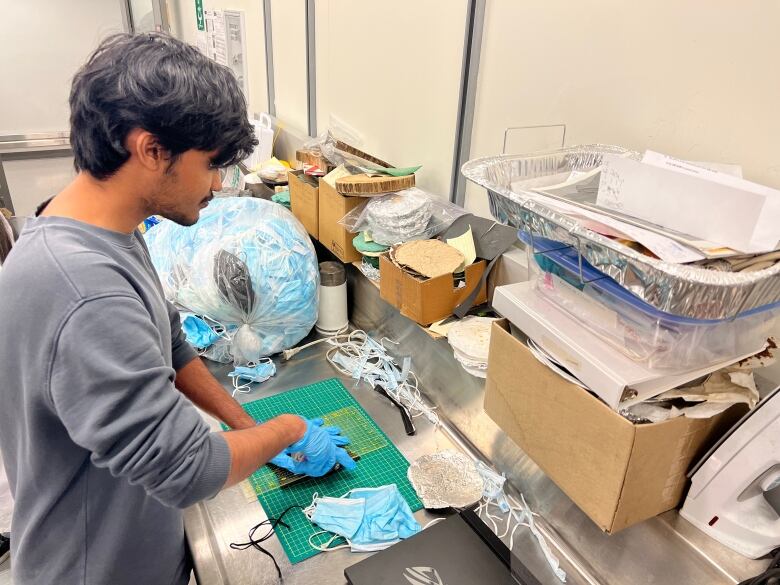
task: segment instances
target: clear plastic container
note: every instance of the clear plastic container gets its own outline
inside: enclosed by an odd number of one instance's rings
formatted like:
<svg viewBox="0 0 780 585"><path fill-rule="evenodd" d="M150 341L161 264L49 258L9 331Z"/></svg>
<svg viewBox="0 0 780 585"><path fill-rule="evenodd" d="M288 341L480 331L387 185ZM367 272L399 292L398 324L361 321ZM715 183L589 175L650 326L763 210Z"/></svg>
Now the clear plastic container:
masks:
<svg viewBox="0 0 780 585"><path fill-rule="evenodd" d="M698 369L761 350L772 331L780 306L776 305L745 313L733 319L717 320L698 320L661 312L630 293L613 280L583 261L576 251L547 239L535 237L536 252L529 248L529 264L537 273L535 279L538 294L579 321L591 331L630 358L654 369ZM528 237L521 232L520 237L528 243Z"/></svg>

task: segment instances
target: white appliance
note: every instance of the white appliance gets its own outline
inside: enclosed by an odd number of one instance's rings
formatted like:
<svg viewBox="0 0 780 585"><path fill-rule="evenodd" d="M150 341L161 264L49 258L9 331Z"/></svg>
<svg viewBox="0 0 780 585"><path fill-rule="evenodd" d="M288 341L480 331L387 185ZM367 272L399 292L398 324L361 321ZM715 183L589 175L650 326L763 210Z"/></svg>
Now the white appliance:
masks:
<svg viewBox="0 0 780 585"><path fill-rule="evenodd" d="M754 559L764 556L780 545L780 387L765 398L736 425L725 437L720 440L691 472L692 485L680 514L707 534L742 555Z"/></svg>

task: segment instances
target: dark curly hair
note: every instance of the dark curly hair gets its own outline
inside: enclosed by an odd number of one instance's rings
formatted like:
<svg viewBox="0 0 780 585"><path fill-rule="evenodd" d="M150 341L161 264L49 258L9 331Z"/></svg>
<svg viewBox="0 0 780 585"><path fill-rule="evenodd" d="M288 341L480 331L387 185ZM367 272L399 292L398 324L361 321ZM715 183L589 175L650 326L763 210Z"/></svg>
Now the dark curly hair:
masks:
<svg viewBox="0 0 780 585"><path fill-rule="evenodd" d="M74 155L74 165L77 171L86 171L101 181L111 176L129 159L129 153L123 144L127 135L133 128L141 128L155 135L161 145L170 155L172 164L180 154L188 150L218 151L212 163L215 167L229 166L247 157L257 143L247 115L246 101L234 75L229 69L210 60L192 46L163 33L117 34L105 39L74 77L70 94L70 141Z"/></svg>

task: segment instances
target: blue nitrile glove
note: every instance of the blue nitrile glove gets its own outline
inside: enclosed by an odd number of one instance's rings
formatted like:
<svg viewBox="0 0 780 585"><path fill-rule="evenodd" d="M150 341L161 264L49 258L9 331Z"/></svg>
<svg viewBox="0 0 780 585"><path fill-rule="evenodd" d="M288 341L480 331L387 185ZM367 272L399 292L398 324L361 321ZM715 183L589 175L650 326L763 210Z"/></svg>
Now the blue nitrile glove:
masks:
<svg viewBox="0 0 780 585"><path fill-rule="evenodd" d="M307 428L303 438L291 445L269 462L295 473L318 477L326 474L338 463L348 470L353 470L356 466L355 462L341 446L349 444L349 440L341 435L341 430L337 427L330 426L324 427L322 418L306 420Z"/></svg>

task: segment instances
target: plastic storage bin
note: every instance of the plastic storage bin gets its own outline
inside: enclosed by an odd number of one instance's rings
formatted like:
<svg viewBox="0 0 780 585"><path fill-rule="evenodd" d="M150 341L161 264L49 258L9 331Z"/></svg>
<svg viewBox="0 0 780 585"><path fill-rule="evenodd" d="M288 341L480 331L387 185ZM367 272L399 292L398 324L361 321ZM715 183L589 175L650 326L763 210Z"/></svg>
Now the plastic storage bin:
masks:
<svg viewBox="0 0 780 585"><path fill-rule="evenodd" d="M535 280L538 294L579 321L590 330L627 356L654 369L696 369L761 350L773 328L780 306L777 304L748 312L733 319L721 320L697 320L662 312L630 293L616 282L588 264L574 249L549 239L533 237L534 251L528 248L533 260L528 263L537 273ZM520 232L520 239L528 244L532 243L527 234Z"/></svg>

